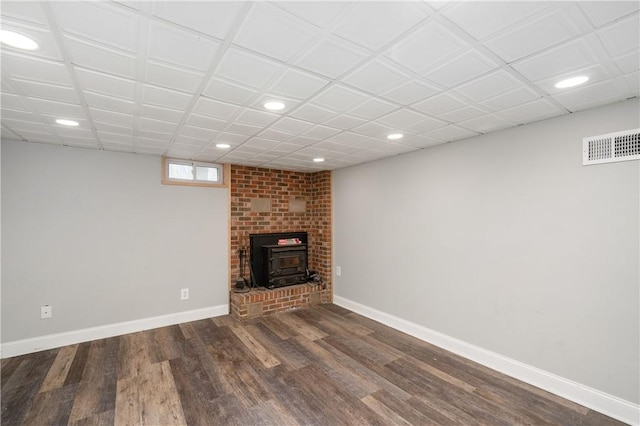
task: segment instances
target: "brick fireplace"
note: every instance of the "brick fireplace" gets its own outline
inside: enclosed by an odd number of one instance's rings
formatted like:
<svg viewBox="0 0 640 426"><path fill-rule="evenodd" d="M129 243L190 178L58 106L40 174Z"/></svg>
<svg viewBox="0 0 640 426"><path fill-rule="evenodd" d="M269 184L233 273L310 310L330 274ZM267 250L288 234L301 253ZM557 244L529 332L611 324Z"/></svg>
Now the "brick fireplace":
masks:
<svg viewBox="0 0 640 426"><path fill-rule="evenodd" d="M331 261L332 240L331 171L307 173L232 165L230 183L230 271L229 284L231 313L241 319L253 317L318 303L330 303L332 299ZM308 232L308 267L320 275L322 283L305 283L269 290L255 289L248 293L234 293L233 288L240 273L238 251L242 248L249 250L249 234L287 232ZM245 267L245 278L249 278L248 267Z"/></svg>

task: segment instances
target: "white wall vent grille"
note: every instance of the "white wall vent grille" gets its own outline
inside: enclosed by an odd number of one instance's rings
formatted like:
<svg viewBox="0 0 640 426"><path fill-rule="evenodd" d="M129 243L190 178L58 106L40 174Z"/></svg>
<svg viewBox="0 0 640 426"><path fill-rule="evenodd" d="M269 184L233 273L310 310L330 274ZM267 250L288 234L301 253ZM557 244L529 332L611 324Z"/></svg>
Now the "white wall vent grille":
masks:
<svg viewBox="0 0 640 426"><path fill-rule="evenodd" d="M634 129L625 131L583 138L583 165L588 165L640 159L640 129Z"/></svg>

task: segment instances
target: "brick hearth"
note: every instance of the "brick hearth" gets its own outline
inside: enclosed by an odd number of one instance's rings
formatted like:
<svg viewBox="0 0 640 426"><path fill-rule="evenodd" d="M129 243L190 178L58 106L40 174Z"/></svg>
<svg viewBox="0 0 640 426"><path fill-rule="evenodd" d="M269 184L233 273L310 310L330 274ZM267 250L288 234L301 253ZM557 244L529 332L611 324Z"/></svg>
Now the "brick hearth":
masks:
<svg viewBox="0 0 640 426"><path fill-rule="evenodd" d="M309 283L269 290L255 289L247 293L232 293L231 298L231 314L241 319L246 319L302 307L307 306L331 302L331 295L327 290L323 284Z"/></svg>

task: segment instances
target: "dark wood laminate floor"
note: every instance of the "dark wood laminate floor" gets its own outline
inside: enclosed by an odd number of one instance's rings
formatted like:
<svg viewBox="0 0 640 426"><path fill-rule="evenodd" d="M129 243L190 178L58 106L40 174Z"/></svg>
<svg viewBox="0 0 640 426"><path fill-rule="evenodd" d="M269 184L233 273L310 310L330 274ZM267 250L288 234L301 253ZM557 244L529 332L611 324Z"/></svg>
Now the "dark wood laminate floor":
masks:
<svg viewBox="0 0 640 426"><path fill-rule="evenodd" d="M175 424L204 425L370 425L620 425L617 421L486 368L334 305L322 305L243 322L225 316L90 342L2 360L2 425L64 425L171 425Z"/></svg>

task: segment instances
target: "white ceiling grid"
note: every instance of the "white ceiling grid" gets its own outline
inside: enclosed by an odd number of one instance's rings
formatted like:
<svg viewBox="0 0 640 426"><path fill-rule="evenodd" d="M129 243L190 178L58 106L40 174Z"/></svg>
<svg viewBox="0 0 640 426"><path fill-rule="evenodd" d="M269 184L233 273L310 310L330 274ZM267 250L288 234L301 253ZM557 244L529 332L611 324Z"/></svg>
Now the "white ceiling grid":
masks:
<svg viewBox="0 0 640 426"><path fill-rule="evenodd" d="M207 1L67 1L1 1L2 28L28 35L39 42L39 50L22 51L2 45L2 138L311 172L339 168L437 145L638 96L640 89L640 3L636 1L551 2L289 1L275 2ZM584 74L591 79L583 86L563 90L553 87L559 79ZM278 99L287 105L278 113L264 110L263 102ZM78 128L67 128L55 123L57 117L78 120ZM391 142L385 137L398 130L405 138ZM216 148L217 143L231 144L231 149ZM317 156L326 159L323 163L312 162Z"/></svg>

